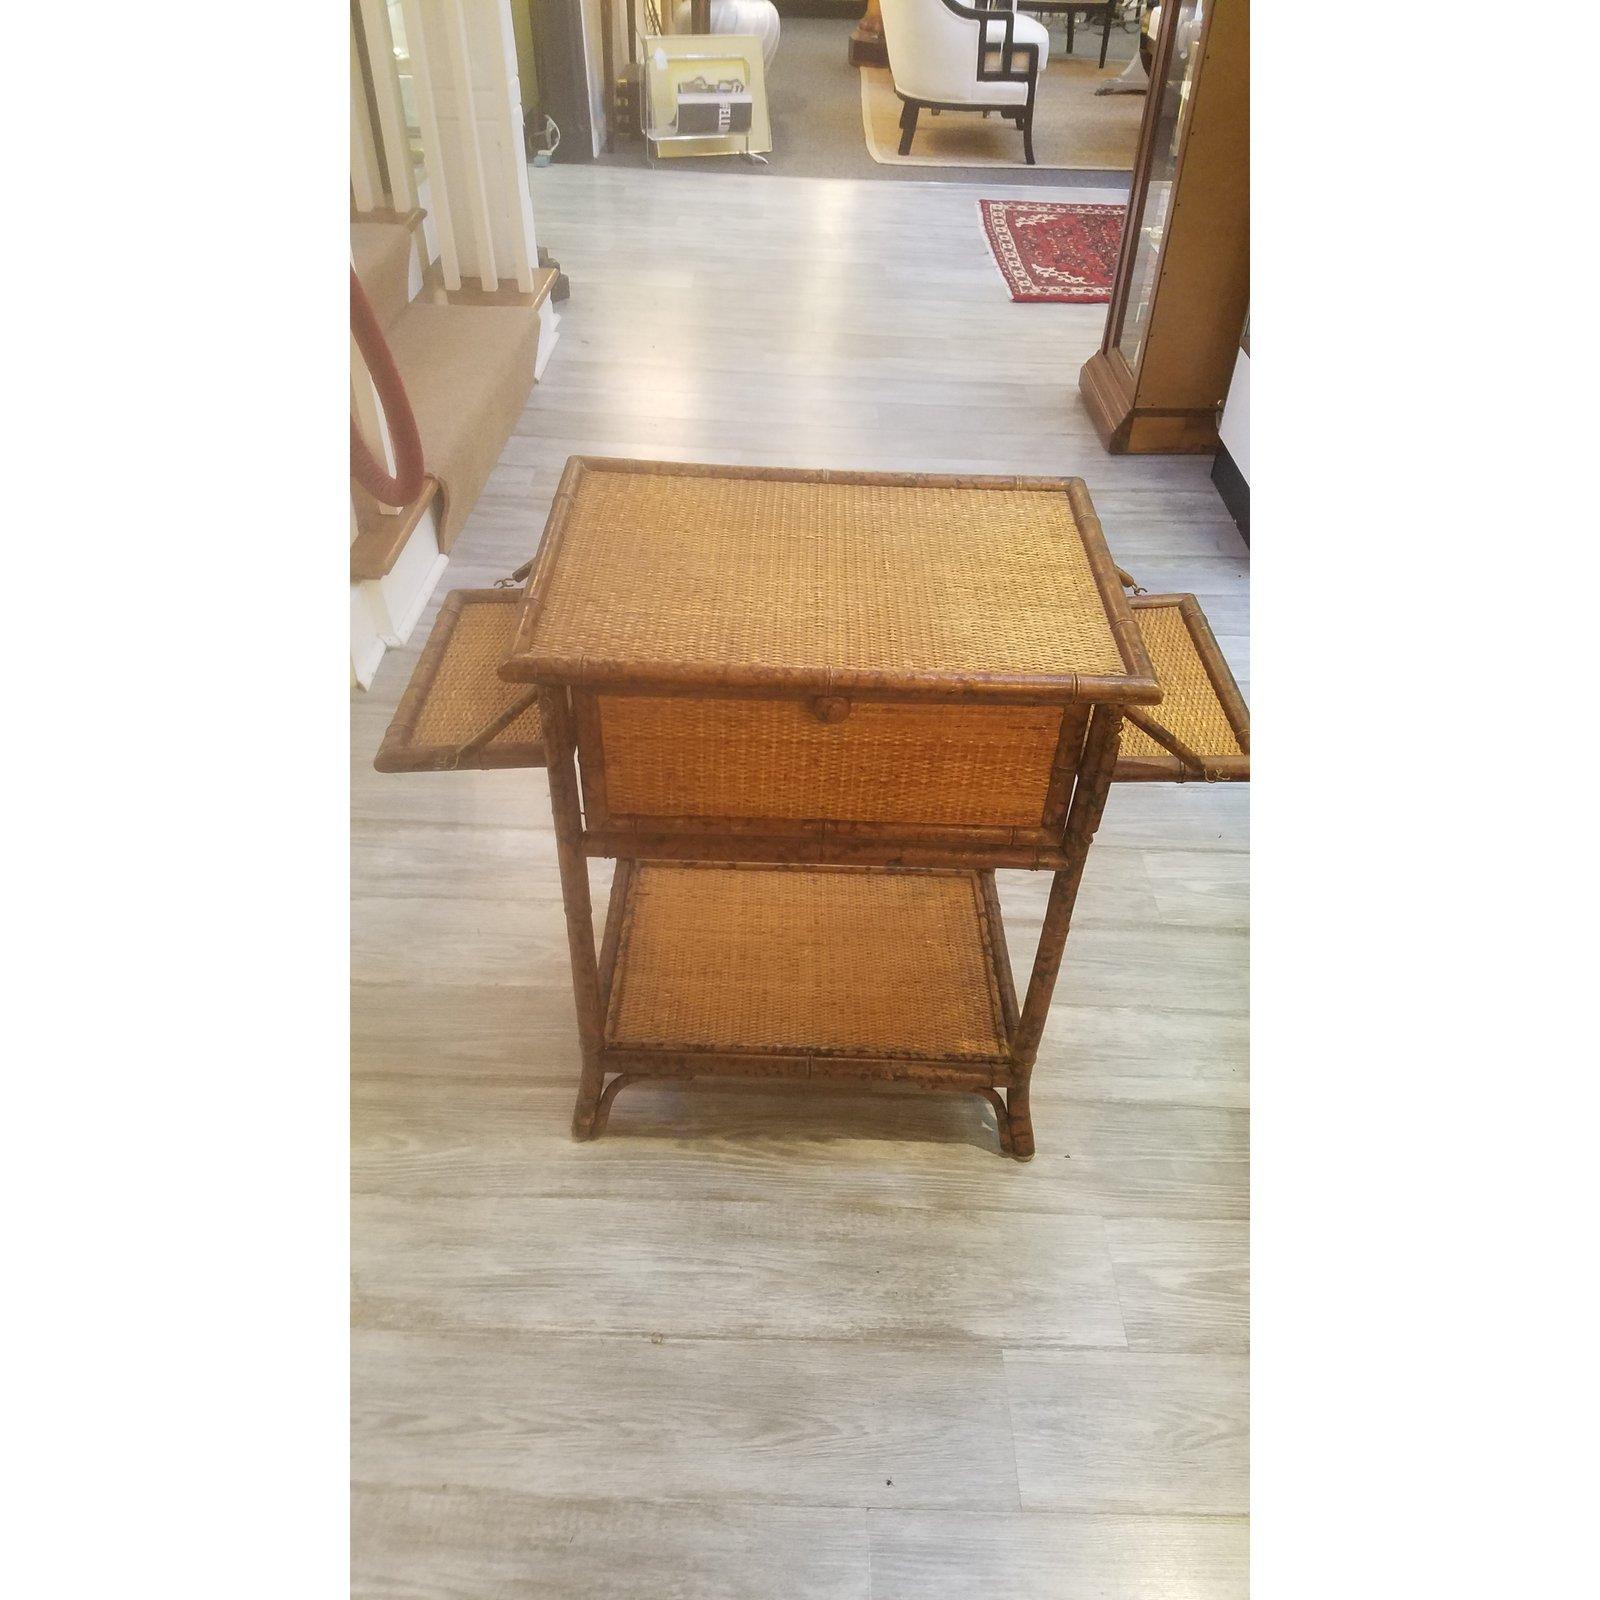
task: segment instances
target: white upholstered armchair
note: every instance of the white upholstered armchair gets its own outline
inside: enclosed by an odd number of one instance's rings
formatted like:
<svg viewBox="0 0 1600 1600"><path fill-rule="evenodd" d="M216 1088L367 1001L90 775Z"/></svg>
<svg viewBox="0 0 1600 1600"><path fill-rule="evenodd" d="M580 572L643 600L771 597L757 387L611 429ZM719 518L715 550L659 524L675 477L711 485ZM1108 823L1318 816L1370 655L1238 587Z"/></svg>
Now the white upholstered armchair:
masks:
<svg viewBox="0 0 1600 1600"><path fill-rule="evenodd" d="M885 38L895 90L902 101L900 155L909 154L921 109L994 112L1016 124L1023 134L1025 162L1033 164L1032 128L1036 86L1048 58L1048 34L1041 21L998 6L987 10L955 0L881 0Z"/></svg>

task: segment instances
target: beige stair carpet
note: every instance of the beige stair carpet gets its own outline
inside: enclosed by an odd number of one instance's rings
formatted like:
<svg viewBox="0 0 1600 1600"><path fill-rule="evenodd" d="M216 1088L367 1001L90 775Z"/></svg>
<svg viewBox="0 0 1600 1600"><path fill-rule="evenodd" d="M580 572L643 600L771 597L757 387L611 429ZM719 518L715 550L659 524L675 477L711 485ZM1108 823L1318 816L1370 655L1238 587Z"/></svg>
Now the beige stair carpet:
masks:
<svg viewBox="0 0 1600 1600"><path fill-rule="evenodd" d="M1094 94L1100 83L1119 74L1120 62L1099 70L1092 60L1052 59L1041 77L1036 100L1033 137L1037 169L1132 170L1146 97ZM862 119L868 151L879 164L950 167L1025 167L1022 137L1016 125L993 114L985 120L979 112L921 112L910 155L899 156L901 102L894 91L891 73L882 67L860 70Z"/></svg>
<svg viewBox="0 0 1600 1600"><path fill-rule="evenodd" d="M432 305L414 302L387 332L390 346L415 414L428 472L443 482L447 501L440 548L448 552L519 417L533 383L540 328L538 309L528 306L478 306Z"/></svg>
<svg viewBox="0 0 1600 1600"><path fill-rule="evenodd" d="M410 295L411 230L403 224L390 222L352 221L350 232L352 264L383 329L390 328L409 303Z"/></svg>

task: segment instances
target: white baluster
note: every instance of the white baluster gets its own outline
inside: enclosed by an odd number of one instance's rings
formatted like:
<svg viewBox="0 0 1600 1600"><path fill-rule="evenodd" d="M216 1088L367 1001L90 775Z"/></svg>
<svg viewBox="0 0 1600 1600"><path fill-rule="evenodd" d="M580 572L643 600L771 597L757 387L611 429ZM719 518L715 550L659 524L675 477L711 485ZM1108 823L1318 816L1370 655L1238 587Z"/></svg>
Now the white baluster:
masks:
<svg viewBox="0 0 1600 1600"><path fill-rule="evenodd" d="M477 272L484 290L493 291L498 288L498 275L494 251L493 230L471 73L471 52L461 0L440 0L465 161L477 258Z"/></svg>
<svg viewBox="0 0 1600 1600"><path fill-rule="evenodd" d="M403 10L423 144L424 161L429 183L429 206L439 241L441 269L447 291L461 288L459 261L453 227L443 147L441 141L421 5L421 0L403 0Z"/></svg>
<svg viewBox="0 0 1600 1600"><path fill-rule="evenodd" d="M356 208L361 211L372 211L382 204L383 188L354 32L352 27L350 50L351 89L350 94L350 177Z"/></svg>
<svg viewBox="0 0 1600 1600"><path fill-rule="evenodd" d="M360 13L373 84L392 205L397 212L406 213L415 208L417 201L410 146L391 29L383 0L360 0Z"/></svg>
<svg viewBox="0 0 1600 1600"><path fill-rule="evenodd" d="M520 87L516 69L515 42L509 6L498 5L494 7L496 22L496 45L491 51L495 93L501 109L510 190L512 251L518 288L525 293L533 292L536 249L531 196L528 186Z"/></svg>

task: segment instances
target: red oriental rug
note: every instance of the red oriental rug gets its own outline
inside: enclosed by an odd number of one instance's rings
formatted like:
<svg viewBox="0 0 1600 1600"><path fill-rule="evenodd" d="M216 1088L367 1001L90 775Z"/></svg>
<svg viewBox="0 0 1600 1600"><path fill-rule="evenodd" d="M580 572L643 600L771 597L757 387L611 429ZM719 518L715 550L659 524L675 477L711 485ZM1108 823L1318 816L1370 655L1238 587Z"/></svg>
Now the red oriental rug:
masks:
<svg viewBox="0 0 1600 1600"><path fill-rule="evenodd" d="M989 245L1014 302L1108 302L1126 208L1120 204L1086 204L982 199L978 203Z"/></svg>

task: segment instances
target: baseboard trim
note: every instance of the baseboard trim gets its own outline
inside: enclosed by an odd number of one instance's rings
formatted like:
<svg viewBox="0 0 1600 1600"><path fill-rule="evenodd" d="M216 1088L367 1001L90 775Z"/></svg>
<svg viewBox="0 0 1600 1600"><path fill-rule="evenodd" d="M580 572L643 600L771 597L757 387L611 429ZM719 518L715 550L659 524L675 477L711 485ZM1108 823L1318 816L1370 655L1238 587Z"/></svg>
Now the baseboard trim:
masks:
<svg viewBox="0 0 1600 1600"><path fill-rule="evenodd" d="M539 303L540 332L535 357L534 379L536 383L541 380L557 343L560 318L551 299L547 297Z"/></svg>
<svg viewBox="0 0 1600 1600"><path fill-rule="evenodd" d="M387 647L377 631L364 585L356 584L351 586L351 668L353 681L363 690L369 690Z"/></svg>
<svg viewBox="0 0 1600 1600"><path fill-rule="evenodd" d="M1236 524L1247 546L1250 541L1250 486L1224 444L1218 447L1210 476L1223 502Z"/></svg>
<svg viewBox="0 0 1600 1600"><path fill-rule="evenodd" d="M417 586L405 608L393 617L394 633L385 640L391 647L405 644L438 586L449 564L449 556L440 553L435 558L422 582Z"/></svg>
<svg viewBox="0 0 1600 1600"><path fill-rule="evenodd" d="M351 583L351 656L353 677L364 688L368 688L387 648L405 644L449 566L448 555L438 550L437 500L424 513L393 567L383 577Z"/></svg>

